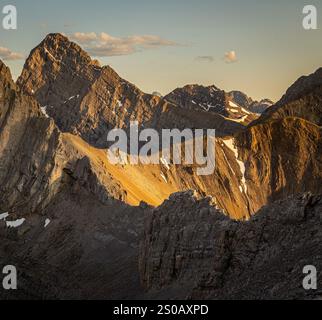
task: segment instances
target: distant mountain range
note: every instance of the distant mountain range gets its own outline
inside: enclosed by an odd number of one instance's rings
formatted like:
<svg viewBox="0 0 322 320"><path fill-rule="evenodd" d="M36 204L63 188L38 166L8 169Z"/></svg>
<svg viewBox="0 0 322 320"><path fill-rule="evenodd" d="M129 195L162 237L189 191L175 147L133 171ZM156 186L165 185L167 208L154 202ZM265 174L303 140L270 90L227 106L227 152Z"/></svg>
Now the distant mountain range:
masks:
<svg viewBox="0 0 322 320"><path fill-rule="evenodd" d="M317 264L322 264L316 254L322 235L317 223L321 212L322 186L322 142L321 138L322 106L322 69L295 82L277 104L267 99L256 102L240 91L225 92L214 86L187 85L164 96L146 94L134 85L123 79L109 66L102 67L77 45L61 34L50 34L31 52L16 83L11 78L10 70L0 61L0 236L0 265L8 257L22 270L21 289L14 298L162 298L218 298L222 297L259 298L311 298L310 294L294 285L287 289L285 285L293 262L298 258L304 263L314 256ZM138 121L141 128L167 129L184 128L217 129L215 145L216 169L211 176L197 176L195 165L174 165L161 161L159 165L110 165L106 155L106 134L113 128L129 129L130 121ZM24 221L18 228L7 228L7 221ZM292 269L292 275L299 279L298 270ZM270 269L277 273L272 278L268 276ZM242 289L242 279L246 284L247 292ZM249 284L255 274L256 282ZM235 280L241 274L241 283Z"/></svg>
<svg viewBox="0 0 322 320"><path fill-rule="evenodd" d="M245 108L249 111L254 113L261 114L274 104L274 102L269 99L263 99L260 101L253 101L252 99L242 92L238 91L232 91L228 93L228 95L232 101L241 106Z"/></svg>

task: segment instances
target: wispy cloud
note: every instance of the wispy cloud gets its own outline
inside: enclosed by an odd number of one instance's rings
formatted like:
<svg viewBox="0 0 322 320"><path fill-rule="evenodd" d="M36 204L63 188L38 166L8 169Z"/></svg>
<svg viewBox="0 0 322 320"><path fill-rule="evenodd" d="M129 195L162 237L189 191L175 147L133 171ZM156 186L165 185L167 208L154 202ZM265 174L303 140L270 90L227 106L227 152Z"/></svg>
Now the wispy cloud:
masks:
<svg viewBox="0 0 322 320"><path fill-rule="evenodd" d="M234 51L228 51L230 52L226 52L224 58L225 62L228 63L233 63L238 61L236 52Z"/></svg>
<svg viewBox="0 0 322 320"><path fill-rule="evenodd" d="M214 62L214 57L212 56L199 56L195 58L196 61L203 62L207 62L209 63Z"/></svg>
<svg viewBox="0 0 322 320"><path fill-rule="evenodd" d="M123 55L128 55L142 50L167 46L174 46L178 45L177 43L169 40L164 39L158 36L152 35L143 35L123 37L114 37L104 32L97 34L93 32L85 33L78 32L73 34L70 38L80 44L84 45L86 50L92 55L98 57L118 56Z"/></svg>
<svg viewBox="0 0 322 320"><path fill-rule="evenodd" d="M0 47L0 57L1 59L9 61L10 60L19 60L24 59L24 55L16 52L14 52L9 49L4 47Z"/></svg>
<svg viewBox="0 0 322 320"><path fill-rule="evenodd" d="M98 37L95 32L87 33L86 33L79 32L75 33L70 37L74 40L82 44L89 44L93 41L95 41L99 38Z"/></svg>

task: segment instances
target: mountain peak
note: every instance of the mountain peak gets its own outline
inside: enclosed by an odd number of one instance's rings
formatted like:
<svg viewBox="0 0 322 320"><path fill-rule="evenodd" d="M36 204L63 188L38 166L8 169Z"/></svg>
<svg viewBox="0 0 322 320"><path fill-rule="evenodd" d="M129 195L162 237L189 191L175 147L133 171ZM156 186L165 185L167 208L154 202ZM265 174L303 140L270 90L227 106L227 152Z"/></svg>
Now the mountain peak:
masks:
<svg viewBox="0 0 322 320"><path fill-rule="evenodd" d="M56 62L63 62L67 61L72 66L81 64L82 65L86 64L91 65L93 64L96 65L98 64L96 60L93 61L87 52L83 50L80 46L73 42L69 40L66 36L59 33L52 33L47 35L45 39L35 49L37 52L37 49L43 54L47 55L47 58Z"/></svg>
<svg viewBox="0 0 322 320"><path fill-rule="evenodd" d="M47 35L45 39L36 47L31 52L25 63L23 70L17 81L18 86L26 93L30 95L34 94L46 84L56 79L61 79L69 76L69 79L66 79L70 85L72 78L77 78L88 83L93 81L101 72L101 68L97 60L92 60L88 53L75 43L71 41L65 36L59 33L52 33Z"/></svg>

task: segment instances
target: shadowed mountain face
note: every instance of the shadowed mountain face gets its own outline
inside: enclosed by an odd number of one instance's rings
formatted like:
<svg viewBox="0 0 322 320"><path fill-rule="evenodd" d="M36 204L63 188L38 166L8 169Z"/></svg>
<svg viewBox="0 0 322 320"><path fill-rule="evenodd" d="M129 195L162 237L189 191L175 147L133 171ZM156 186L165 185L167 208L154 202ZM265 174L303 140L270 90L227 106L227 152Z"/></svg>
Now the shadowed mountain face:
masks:
<svg viewBox="0 0 322 320"><path fill-rule="evenodd" d="M104 203L100 201L89 192L84 185L84 177L79 178L66 174L64 181L65 186L51 200L45 209L33 213L23 214L26 220L23 225L18 228L7 228L5 221L0 221L0 264L4 266L10 257L10 263L16 266L19 273L18 278L19 291L4 292L0 290L0 299L123 299L134 298L143 292L140 282L138 267L138 251L139 241L143 228L144 208L128 206L121 202L113 200ZM14 213L10 213L6 221L18 219ZM89 177L86 183L92 178Z"/></svg>
<svg viewBox="0 0 322 320"><path fill-rule="evenodd" d="M7 256L19 271L19 291L7 293L0 290L0 298L5 299L184 299L311 299L319 298L319 292L307 292L301 287L303 276L302 270L305 265L322 266L321 243L322 237L320 223L322 209L321 196L304 195L291 198L267 206L248 222L237 222L229 219L209 204L209 199L198 200L190 193L174 195L159 208L153 209L145 206L134 208L115 201L103 205L79 185L79 181L66 177L66 187L41 214L29 214L23 226L15 229L7 229L4 222L0 221L0 262L4 263Z"/></svg>
<svg viewBox="0 0 322 320"><path fill-rule="evenodd" d="M54 119L58 127L64 132L68 132L79 135L91 144L101 146L106 144L107 131L116 127L123 128L128 126L131 120L138 120L141 124L152 119L153 111L160 102L160 98L142 93L138 88L121 78L109 67L100 67L97 61L93 61L79 46L71 42L65 37L59 34L54 34L46 37L44 41L32 51L17 82L22 91L35 97L41 106L45 108L48 115Z"/></svg>
<svg viewBox="0 0 322 320"><path fill-rule="evenodd" d="M322 265L318 252L321 235L317 221L321 213L320 196L311 196L322 194L322 162L320 72L297 81L277 104L271 107L258 119L250 110L253 101L241 94L228 94L214 87L190 86L175 90L165 98L145 94L133 85L122 79L109 67L101 67L78 46L61 35L51 34L32 51L16 84L12 81L9 69L0 61L0 214L8 212L0 221L0 266L10 256L20 272L21 290L13 294L13 298L178 298L311 298L299 288L302 264ZM107 160L105 139L108 131L116 127L128 129L131 120L138 120L142 128L217 128L219 137L213 140L216 163L214 174L198 177L196 165L175 165L162 161L157 165L113 165ZM7 224L25 218L18 228L9 228ZM251 222L232 221L228 217ZM196 190L193 195L186 190Z"/></svg>
<svg viewBox="0 0 322 320"><path fill-rule="evenodd" d="M179 194L172 197L148 216L143 239L141 243L140 266L141 276L144 286L149 289L147 297L155 299L170 297L174 299L316 299L320 296L317 291L307 291L302 288L303 274L303 267L307 265L322 266L321 244L322 236L321 224L322 198L308 194L294 197L275 203L263 208L248 222L238 222L230 220L209 205L206 200L198 201L189 194ZM322 279L318 279L318 288L322 285Z"/></svg>
<svg viewBox="0 0 322 320"><path fill-rule="evenodd" d="M246 125L258 118L258 116L274 104L270 99L264 99L259 102L258 101L254 101L244 93L239 91L233 91L226 93L225 91L221 90L215 86L206 87L198 85L188 85L182 88L178 88L163 98L167 99L166 100L187 110L191 110L204 111L211 115L213 113L221 115L225 118L242 125Z"/></svg>

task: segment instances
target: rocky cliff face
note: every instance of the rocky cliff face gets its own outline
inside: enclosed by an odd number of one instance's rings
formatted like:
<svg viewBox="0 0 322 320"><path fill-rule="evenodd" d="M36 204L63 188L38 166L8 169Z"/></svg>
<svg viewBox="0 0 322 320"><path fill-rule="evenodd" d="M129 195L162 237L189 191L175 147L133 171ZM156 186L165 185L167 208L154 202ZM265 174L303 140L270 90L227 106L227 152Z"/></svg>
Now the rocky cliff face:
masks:
<svg viewBox="0 0 322 320"><path fill-rule="evenodd" d="M169 166L164 164L156 165L142 165L138 166L124 165L112 166L107 159L106 150L97 149L91 146L77 136L66 133L61 133L47 113L35 100L33 96L25 95L18 91L13 83L8 69L2 64L3 75L2 80L3 102L1 106L1 128L0 132L1 144L1 163L0 167L1 197L0 209L4 211L21 212L21 208L30 213L45 207L64 185L64 175L83 176L84 183L88 189L102 201L111 198L121 200L133 205L138 205L142 200L152 205L159 205L173 193L181 190L196 189L200 196L212 195L218 199L218 203L230 214L235 217L247 217L249 214L245 204L245 199L239 190L238 185L240 177L233 172L226 170L228 158L220 151L222 147L218 146L217 159L222 163L218 168L219 181L214 180L213 176L207 177L198 176L196 167ZM229 197L222 195L228 195L235 189L236 194ZM91 181L87 177L88 173L92 174ZM231 185L223 184L231 179Z"/></svg>
<svg viewBox="0 0 322 320"><path fill-rule="evenodd" d="M278 120L272 121L256 126L252 126L247 130L235 136L234 141L239 151L240 158L245 164L245 176L247 188L247 196L251 208L250 211L255 212L264 205L272 201L285 198L289 195L310 191L318 193L322 192L322 180L321 153L322 149L321 128L305 120L297 118L283 118Z"/></svg>
<svg viewBox="0 0 322 320"><path fill-rule="evenodd" d="M68 174L65 178L65 186L43 211L25 215L25 222L18 228L7 228L5 221L0 221L0 264L6 264L8 258L18 268L19 290L14 292L0 291L0 298L5 299L155 299L278 299L314 299L319 297L319 291L305 291L302 287L304 265L322 266L320 221L322 209L322 197L305 194L274 203L264 208L248 222L237 222L225 217L222 212L211 205L211 199L197 200L192 192L175 194L159 208L150 208L143 204L139 207L130 207L114 199L104 204L84 188L83 178ZM6 221L16 218L10 214ZM319 277L318 287L322 284Z"/></svg>
<svg viewBox="0 0 322 320"><path fill-rule="evenodd" d="M251 208L250 212L255 212L271 201L284 198L293 194L310 191L317 193L321 193L322 178L321 173L321 133L322 105L320 84L321 80L321 72L319 70L310 76L301 78L290 88L279 102L265 111L259 119L252 122L247 129L235 135L234 140L239 152L240 158L246 165L246 181L248 188L247 194Z"/></svg>
<svg viewBox="0 0 322 320"><path fill-rule="evenodd" d="M33 97L22 94L16 87L11 78L10 72L1 61L1 76L0 88L1 92L0 113L0 209L15 212L25 212L29 213L44 208L59 191L63 184L63 180L66 170L78 172L79 162L87 156L77 146L70 143L68 135L62 134L53 121ZM87 170L95 174L97 179L95 188L91 186L93 190L100 194L105 190L106 198L112 197L123 200L127 198L117 181L113 179L109 173L104 173L97 162L87 163Z"/></svg>
<svg viewBox="0 0 322 320"><path fill-rule="evenodd" d="M263 208L248 222L237 222L224 217L221 212L210 206L207 199L198 200L190 193L174 195L161 206L148 213L144 236L141 246L140 261L140 268L142 283L147 290L147 298L161 298L170 297L176 299L303 299L317 298L319 294L315 291L305 291L302 286L304 265L322 266L321 246L322 234L321 229L322 197L307 194L280 201ZM322 283L319 278L319 288Z"/></svg>
<svg viewBox="0 0 322 320"><path fill-rule="evenodd" d="M0 107L0 174L1 188L0 207L5 208L17 206L23 204L26 208L33 209L46 199L56 188L59 183L60 176L59 172L62 161L63 154L59 132L56 128L54 122L43 115L40 108L35 100L31 98L20 94L15 88L9 72L1 62L1 70L2 75L0 88L2 96Z"/></svg>

